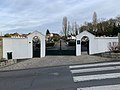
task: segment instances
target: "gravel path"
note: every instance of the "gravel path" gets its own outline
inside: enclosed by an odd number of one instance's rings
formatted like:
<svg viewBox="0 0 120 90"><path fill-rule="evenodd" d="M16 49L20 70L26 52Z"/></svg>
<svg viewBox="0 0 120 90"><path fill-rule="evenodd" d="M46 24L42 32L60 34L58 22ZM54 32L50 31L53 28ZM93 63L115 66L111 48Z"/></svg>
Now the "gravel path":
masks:
<svg viewBox="0 0 120 90"><path fill-rule="evenodd" d="M109 58L104 58L97 56L81 55L83 56L47 56L43 58L35 58L27 60L22 61L16 64L2 68L1 67L0 71L9 70L16 70L21 69L36 68L41 67L56 66L63 65L78 64L88 63L97 62L105 61L109 61L113 60Z"/></svg>

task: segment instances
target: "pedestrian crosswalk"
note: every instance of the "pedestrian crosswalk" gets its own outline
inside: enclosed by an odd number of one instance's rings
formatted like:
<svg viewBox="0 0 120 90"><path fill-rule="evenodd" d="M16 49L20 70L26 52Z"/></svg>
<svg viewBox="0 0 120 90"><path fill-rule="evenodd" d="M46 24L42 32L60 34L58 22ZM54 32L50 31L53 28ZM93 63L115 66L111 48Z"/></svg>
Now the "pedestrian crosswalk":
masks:
<svg viewBox="0 0 120 90"><path fill-rule="evenodd" d="M83 81L96 80L106 79L113 78L120 78L120 73L114 73L110 74L105 74L93 75L81 76L77 76L73 77L74 81L74 82Z"/></svg>
<svg viewBox="0 0 120 90"><path fill-rule="evenodd" d="M76 89L79 90L120 90L120 62L106 62L102 63L98 63L90 64L79 65L75 65L69 66L71 72L73 77L73 81L77 84L80 83L78 88ZM117 80L116 82L114 81Z"/></svg>
<svg viewBox="0 0 120 90"><path fill-rule="evenodd" d="M81 88L76 89L78 90L120 90L120 84L116 85L111 85L101 86L93 87Z"/></svg>

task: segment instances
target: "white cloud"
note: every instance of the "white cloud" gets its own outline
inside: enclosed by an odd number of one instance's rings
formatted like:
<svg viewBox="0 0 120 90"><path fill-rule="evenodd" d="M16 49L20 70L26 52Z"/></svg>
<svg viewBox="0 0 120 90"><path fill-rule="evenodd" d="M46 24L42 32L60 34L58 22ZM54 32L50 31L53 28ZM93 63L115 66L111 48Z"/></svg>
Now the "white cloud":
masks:
<svg viewBox="0 0 120 90"><path fill-rule="evenodd" d="M28 27L28 29L32 27L36 27L41 26L38 28L42 28L44 30L40 32L43 32L46 28L50 29L49 28L55 32L58 32L55 30L61 30L62 20L63 16L67 16L70 21L76 21L80 24L84 23L86 21L91 21L93 12L96 11L98 15L98 18L109 18L114 17L120 14L119 6L120 2L119 0L90 0L92 1L88 0L0 0L0 31L3 31L15 29L24 28Z"/></svg>

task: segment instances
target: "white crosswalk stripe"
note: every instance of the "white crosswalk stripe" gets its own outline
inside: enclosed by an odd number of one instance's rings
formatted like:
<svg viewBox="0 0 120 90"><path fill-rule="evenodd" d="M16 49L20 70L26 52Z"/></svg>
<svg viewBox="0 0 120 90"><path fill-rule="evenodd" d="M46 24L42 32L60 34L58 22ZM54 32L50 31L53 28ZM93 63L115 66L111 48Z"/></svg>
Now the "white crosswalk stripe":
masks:
<svg viewBox="0 0 120 90"><path fill-rule="evenodd" d="M111 85L101 86L91 87L81 88L77 88L77 90L120 90L120 84L116 85Z"/></svg>
<svg viewBox="0 0 120 90"><path fill-rule="evenodd" d="M84 82L91 82L96 80L99 81L110 79L120 79L120 62L110 62L106 63L99 63L91 64L77 65L69 66L71 72L73 76L73 81L76 83L80 83L82 84ZM95 86L93 85L92 87L92 85L88 87L87 86L85 87L79 88L76 90L120 90L120 83L116 85L109 84L111 85L106 84L105 86L104 84L99 86L100 85Z"/></svg>
<svg viewBox="0 0 120 90"><path fill-rule="evenodd" d="M73 77L74 81L74 82L83 81L96 80L106 79L113 78L120 78L120 73L112 73L110 74L104 74L94 75L80 76Z"/></svg>
<svg viewBox="0 0 120 90"><path fill-rule="evenodd" d="M111 67L107 67L95 68L82 69L76 70L71 70L72 73L78 73L91 72L100 71L113 70L120 69L120 66L113 66Z"/></svg>
<svg viewBox="0 0 120 90"><path fill-rule="evenodd" d="M75 68L79 68L88 67L99 66L112 65L116 65L120 64L120 62L109 62L107 63L101 63L93 64L81 65L77 65L69 66L70 69Z"/></svg>

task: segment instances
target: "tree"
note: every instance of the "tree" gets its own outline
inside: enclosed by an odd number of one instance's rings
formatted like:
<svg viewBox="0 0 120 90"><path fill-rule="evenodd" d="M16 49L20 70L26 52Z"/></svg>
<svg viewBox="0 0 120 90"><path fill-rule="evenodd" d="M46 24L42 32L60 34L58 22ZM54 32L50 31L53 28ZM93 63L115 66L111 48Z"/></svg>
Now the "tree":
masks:
<svg viewBox="0 0 120 90"><path fill-rule="evenodd" d="M78 25L75 21L75 35L78 35Z"/></svg>
<svg viewBox="0 0 120 90"><path fill-rule="evenodd" d="M94 12L93 17L93 31L97 31L97 16L96 12Z"/></svg>
<svg viewBox="0 0 120 90"><path fill-rule="evenodd" d="M50 32L47 28L46 35L50 34Z"/></svg>
<svg viewBox="0 0 120 90"><path fill-rule="evenodd" d="M73 22L72 24L72 29L71 27L72 32L71 30L73 36L74 34L75 36L75 26Z"/></svg>
<svg viewBox="0 0 120 90"><path fill-rule="evenodd" d="M4 37L11 37L11 35L7 33L7 34L4 35Z"/></svg>
<svg viewBox="0 0 120 90"><path fill-rule="evenodd" d="M90 32L94 31L93 30L93 26L92 23L87 23L89 33Z"/></svg>
<svg viewBox="0 0 120 90"><path fill-rule="evenodd" d="M68 23L68 28L67 32L68 30L67 34L70 35L71 35L71 26L69 20Z"/></svg>
<svg viewBox="0 0 120 90"><path fill-rule="evenodd" d="M118 34L119 32L120 34L120 27L116 26L115 22L114 25L112 33L112 36L117 36Z"/></svg>
<svg viewBox="0 0 120 90"><path fill-rule="evenodd" d="M80 27L80 32L82 32L86 30L87 26L84 25Z"/></svg>
<svg viewBox="0 0 120 90"><path fill-rule="evenodd" d="M65 35L66 38L67 36L67 31L68 25L66 24L68 24L66 15L64 18L63 16L63 24L62 22L63 26L63 31Z"/></svg>
<svg viewBox="0 0 120 90"><path fill-rule="evenodd" d="M116 17L118 24L120 24L120 16L118 16Z"/></svg>

